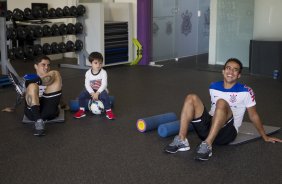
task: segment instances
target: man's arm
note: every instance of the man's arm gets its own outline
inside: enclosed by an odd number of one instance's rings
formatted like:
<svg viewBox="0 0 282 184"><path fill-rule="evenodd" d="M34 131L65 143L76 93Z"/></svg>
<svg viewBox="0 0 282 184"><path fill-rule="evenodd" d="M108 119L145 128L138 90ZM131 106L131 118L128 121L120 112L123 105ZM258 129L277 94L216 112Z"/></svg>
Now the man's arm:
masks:
<svg viewBox="0 0 282 184"><path fill-rule="evenodd" d="M53 71L48 72L46 75L41 78L43 86L44 85L45 86L49 86L50 85L55 81L56 77L56 71L53 70Z"/></svg>
<svg viewBox="0 0 282 184"><path fill-rule="evenodd" d="M256 110L256 106L254 106L247 108L248 113L249 117L249 118L257 130L264 140L264 141L269 142L275 143L276 142L282 142L282 140L278 138L267 136L264 129L262 122Z"/></svg>

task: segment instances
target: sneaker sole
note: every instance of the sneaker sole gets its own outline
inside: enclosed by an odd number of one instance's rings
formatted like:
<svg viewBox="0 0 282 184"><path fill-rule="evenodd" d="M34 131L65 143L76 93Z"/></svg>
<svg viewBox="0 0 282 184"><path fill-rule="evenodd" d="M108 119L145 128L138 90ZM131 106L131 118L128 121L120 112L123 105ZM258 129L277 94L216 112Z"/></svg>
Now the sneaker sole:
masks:
<svg viewBox="0 0 282 184"><path fill-rule="evenodd" d="M74 116L75 119L79 119L85 117L87 115L83 115L79 117L76 117Z"/></svg>
<svg viewBox="0 0 282 184"><path fill-rule="evenodd" d="M167 153L172 153L173 154L178 152L178 151L182 152L190 150L190 147L185 147L187 148L181 148L175 151L165 150Z"/></svg>
<svg viewBox="0 0 282 184"><path fill-rule="evenodd" d="M209 160L210 157L211 159L212 154L211 152L208 156L208 158L195 157L194 159L197 160L201 161L205 161Z"/></svg>

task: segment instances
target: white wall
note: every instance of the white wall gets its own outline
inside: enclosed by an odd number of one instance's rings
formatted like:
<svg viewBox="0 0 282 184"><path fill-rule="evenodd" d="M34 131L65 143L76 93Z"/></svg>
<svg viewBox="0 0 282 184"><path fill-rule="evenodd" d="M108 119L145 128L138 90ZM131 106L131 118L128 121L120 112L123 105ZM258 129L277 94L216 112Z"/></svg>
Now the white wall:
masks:
<svg viewBox="0 0 282 184"><path fill-rule="evenodd" d="M282 40L282 23L281 19L282 15L282 1L280 0L255 0L254 22L254 28L253 37L254 39L263 40L275 41L276 40Z"/></svg>

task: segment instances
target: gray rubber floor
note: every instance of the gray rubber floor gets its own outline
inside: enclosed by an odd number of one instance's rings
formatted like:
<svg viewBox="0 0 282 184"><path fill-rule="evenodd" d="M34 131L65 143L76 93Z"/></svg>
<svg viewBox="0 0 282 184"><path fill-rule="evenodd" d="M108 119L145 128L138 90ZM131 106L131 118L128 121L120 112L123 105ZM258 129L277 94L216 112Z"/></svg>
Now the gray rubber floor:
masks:
<svg viewBox="0 0 282 184"><path fill-rule="evenodd" d="M138 132L136 128L136 119L169 112L174 112L179 116L184 98L187 93L198 93L209 109L209 98L208 87L211 82L222 78L220 68L207 66L189 61L180 60L179 62L162 62L163 67L141 66L122 66L106 67L109 77L109 84L110 94L115 97L114 111L117 117L114 121L108 120L104 117L89 114L84 119L78 120L72 118L72 112L67 111L65 115L66 123L47 125L47 136L38 138L32 135L32 128L28 125L20 123L23 117L23 104L13 113L0 112L0 184L31 184L35 183L46 184L137 183L162 183L185 183L248 184L253 183L282 184L282 144L266 143L260 139L244 144L236 146L213 146L213 157L208 162L198 162L193 159L195 148L200 142L195 133L190 133L188 137L191 147L190 151L173 154L167 154L163 152L164 146L171 142L174 137L164 138L159 137L156 131L145 133ZM254 76L245 71L240 81L243 81L252 87L256 94L257 110L266 125L282 126L281 106L282 102L282 82L265 76ZM65 61L54 61L52 67L61 71L63 78L63 91L65 102L75 98L83 87L84 76L85 70L81 70L57 67L58 63ZM15 99L15 93L13 87L0 88L0 109L12 105ZM20 75L33 72L30 62L18 62L13 63ZM274 135L282 139L281 131ZM248 121L247 115L244 120Z"/></svg>

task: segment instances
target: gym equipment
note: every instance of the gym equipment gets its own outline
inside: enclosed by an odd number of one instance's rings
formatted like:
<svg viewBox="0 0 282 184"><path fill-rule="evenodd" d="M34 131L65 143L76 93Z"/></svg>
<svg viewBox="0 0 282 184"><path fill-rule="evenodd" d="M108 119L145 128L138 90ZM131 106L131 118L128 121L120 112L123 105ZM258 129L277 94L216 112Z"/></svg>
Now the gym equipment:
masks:
<svg viewBox="0 0 282 184"><path fill-rule="evenodd" d="M34 34L35 36L34 30L31 26L27 26L25 27L26 35L26 39L33 39L31 40L35 39L35 38Z"/></svg>
<svg viewBox="0 0 282 184"><path fill-rule="evenodd" d="M15 54L16 58L20 59L24 59L24 51L22 47L19 47L15 49Z"/></svg>
<svg viewBox="0 0 282 184"><path fill-rule="evenodd" d="M42 9L40 8L33 8L32 10L32 14L35 19L37 19L42 18L43 14Z"/></svg>
<svg viewBox="0 0 282 184"><path fill-rule="evenodd" d="M58 117L55 118L51 120L44 121L44 122L49 124L50 123L61 123L65 121L65 117L64 113L65 114L64 110L60 109L59 109L60 111ZM24 116L22 122L25 123L30 124L34 124L34 121L29 120L24 114Z"/></svg>
<svg viewBox="0 0 282 184"><path fill-rule="evenodd" d="M51 36L52 35L52 31L50 27L51 26L45 25L44 25L42 29L43 29L43 36Z"/></svg>
<svg viewBox="0 0 282 184"><path fill-rule="evenodd" d="M52 54L58 54L59 52L59 47L57 43L56 42L52 42L51 44L51 48Z"/></svg>
<svg viewBox="0 0 282 184"><path fill-rule="evenodd" d="M24 56L27 58L34 58L34 51L33 46L25 46L24 49Z"/></svg>
<svg viewBox="0 0 282 184"><path fill-rule="evenodd" d="M58 25L54 24L51 26L51 31L53 36L57 36L61 34L60 33Z"/></svg>
<svg viewBox="0 0 282 184"><path fill-rule="evenodd" d="M82 23L78 22L75 24L75 31L76 29L75 33L78 34L82 34L83 32L83 27Z"/></svg>
<svg viewBox="0 0 282 184"><path fill-rule="evenodd" d="M167 113L153 116L149 117L143 118L138 119L136 124L138 131L143 132L145 132L156 129L160 125L165 123L172 122L177 120L176 114L171 112L169 113Z"/></svg>
<svg viewBox="0 0 282 184"><path fill-rule="evenodd" d="M8 58L11 59L16 59L15 52L15 48L12 48L8 50Z"/></svg>
<svg viewBox="0 0 282 184"><path fill-rule="evenodd" d="M178 120L176 121L175 121L159 125L158 130L158 132L159 136L164 138L167 137L175 135L179 133L180 125L180 121ZM193 127L191 123L189 126L188 132L189 131L193 131Z"/></svg>
<svg viewBox="0 0 282 184"><path fill-rule="evenodd" d="M78 5L77 8L77 16L82 16L86 13L86 9L85 6L81 5Z"/></svg>
<svg viewBox="0 0 282 184"><path fill-rule="evenodd" d="M17 33L17 37L18 39L22 39L22 40L26 39L26 35L27 35L25 28L20 26L21 27L17 27L16 29Z"/></svg>
<svg viewBox="0 0 282 184"><path fill-rule="evenodd" d="M10 21L12 19L13 13L11 10L7 10L6 19L6 21Z"/></svg>
<svg viewBox="0 0 282 184"><path fill-rule="evenodd" d="M58 7L57 9L56 7L55 13L58 18L60 18L64 16L63 9Z"/></svg>
<svg viewBox="0 0 282 184"><path fill-rule="evenodd" d="M66 35L68 31L68 29L66 25L65 24L61 24L59 27L59 31L60 35Z"/></svg>
<svg viewBox="0 0 282 184"><path fill-rule="evenodd" d="M24 12L18 8L15 8L13 11L12 19L18 21L22 21L24 18Z"/></svg>
<svg viewBox="0 0 282 184"><path fill-rule="evenodd" d="M90 111L94 114L99 115L104 112L104 107L103 103L99 100L89 100L88 107L89 111Z"/></svg>
<svg viewBox="0 0 282 184"><path fill-rule="evenodd" d="M44 43L43 46L43 54L48 55L52 54L52 52L51 45L48 43Z"/></svg>
<svg viewBox="0 0 282 184"><path fill-rule="evenodd" d="M70 16L70 8L67 6L66 5L63 9L63 15L66 16Z"/></svg>
<svg viewBox="0 0 282 184"><path fill-rule="evenodd" d="M62 42L58 44L60 54L61 53L65 53L67 51L66 46L67 45L63 42Z"/></svg>
<svg viewBox="0 0 282 184"><path fill-rule="evenodd" d="M34 56L38 56L43 55L43 47L39 44L35 44L33 47L34 52Z"/></svg>
<svg viewBox="0 0 282 184"><path fill-rule="evenodd" d="M236 145L245 143L250 141L255 140L261 137L259 133L257 131L253 124L249 122L242 122L242 124L239 128L239 130L237 136L234 141L228 144L231 145ZM265 125L263 125L264 129L265 129L265 133L268 135L278 132L280 129L280 127L271 126Z"/></svg>
<svg viewBox="0 0 282 184"><path fill-rule="evenodd" d="M74 46L75 51L81 51L83 48L83 42L80 40L76 40Z"/></svg>
<svg viewBox="0 0 282 184"><path fill-rule="evenodd" d="M49 17L51 18L55 18L56 16L56 10L54 8L50 8L49 11Z"/></svg>
<svg viewBox="0 0 282 184"><path fill-rule="evenodd" d="M68 24L67 25L67 34L76 34L76 28L74 24L70 23Z"/></svg>
<svg viewBox="0 0 282 184"><path fill-rule="evenodd" d="M5 86L12 85L12 84L8 76L6 75L0 75L0 87Z"/></svg>
<svg viewBox="0 0 282 184"><path fill-rule="evenodd" d="M40 26L32 26L32 28L34 32L34 37L38 38L43 36L43 28Z"/></svg>
<svg viewBox="0 0 282 184"><path fill-rule="evenodd" d="M77 17L77 8L75 6L71 6L70 9L70 15L76 17Z"/></svg>
<svg viewBox="0 0 282 184"><path fill-rule="evenodd" d="M42 17L45 18L49 18L49 12L47 8L43 8L42 11Z"/></svg>
<svg viewBox="0 0 282 184"><path fill-rule="evenodd" d="M69 41L66 42L66 51L69 52L75 51L74 50L74 43L73 42L69 40Z"/></svg>
<svg viewBox="0 0 282 184"><path fill-rule="evenodd" d="M27 19L33 19L34 18L32 14L32 10L29 8L25 8L24 11L24 18Z"/></svg>
<svg viewBox="0 0 282 184"><path fill-rule="evenodd" d="M7 29L7 40L11 39L12 40L16 39L17 35L17 32L14 28L10 27L8 28Z"/></svg>

